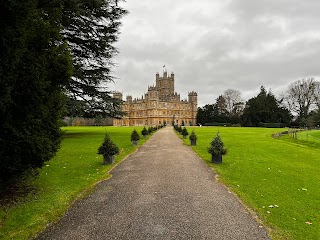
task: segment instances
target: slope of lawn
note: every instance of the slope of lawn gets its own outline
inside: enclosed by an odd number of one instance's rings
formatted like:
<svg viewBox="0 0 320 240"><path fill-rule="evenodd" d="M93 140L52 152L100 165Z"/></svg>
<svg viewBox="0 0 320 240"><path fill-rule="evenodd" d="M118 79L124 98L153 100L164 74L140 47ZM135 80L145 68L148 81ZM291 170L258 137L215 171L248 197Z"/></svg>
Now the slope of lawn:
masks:
<svg viewBox="0 0 320 240"><path fill-rule="evenodd" d="M220 166L210 163L210 156L207 152L207 148L212 139L218 131L217 127L194 128L198 138L197 145L193 147L194 151L211 167L219 174L219 178L237 194L242 200L247 205L255 211L263 222L268 228L273 239L320 239L320 143L308 142L292 139L288 136L284 136L277 139L272 139L271 134L283 129L245 128L231 128L219 127L220 134L229 152L223 158L223 162ZM312 133L313 135L319 137L320 130ZM189 140L185 139L185 144L190 145ZM193 128L188 128L190 134Z"/></svg>
<svg viewBox="0 0 320 240"><path fill-rule="evenodd" d="M127 155L135 151L136 147L131 145L130 136L134 128L128 127L119 128L115 127L64 127L65 135L60 149L55 157L46 164L40 172L39 177L28 184L33 189L28 196L21 199L17 202L0 208L0 239L28 239L34 236L38 232L44 229L47 224L60 218L71 204L76 199L84 195L86 190L90 190L96 182L107 178L110 176L107 172L115 165L102 165L102 156L97 154L97 150L104 138L106 130L110 137L118 146L120 150L120 154L115 159L117 163ZM143 144L146 140L141 138L139 145ZM137 131L141 134L141 127L136 127Z"/></svg>
<svg viewBox="0 0 320 240"><path fill-rule="evenodd" d="M310 130L312 131L307 130L309 131L304 131L298 132L297 136L298 140L312 142L316 143L320 143L320 131L318 130Z"/></svg>

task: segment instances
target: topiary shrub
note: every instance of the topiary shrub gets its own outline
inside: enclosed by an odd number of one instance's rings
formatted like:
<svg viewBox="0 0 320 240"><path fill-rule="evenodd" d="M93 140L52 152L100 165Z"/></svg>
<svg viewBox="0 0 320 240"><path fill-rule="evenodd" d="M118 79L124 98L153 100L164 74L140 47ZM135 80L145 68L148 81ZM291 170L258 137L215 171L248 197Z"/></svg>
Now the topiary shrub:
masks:
<svg viewBox="0 0 320 240"><path fill-rule="evenodd" d="M114 161L114 155L118 154L119 153L119 149L117 145L112 141L107 133L106 132L104 140L100 147L98 149L98 154L103 155L104 159L104 163L113 163Z"/></svg>
<svg viewBox="0 0 320 240"><path fill-rule="evenodd" d="M224 148L224 144L218 132L216 136L213 139L210 144L210 147L208 147L208 154L209 152L212 156L212 162L217 163L221 163L222 161L222 156L226 154L228 149Z"/></svg>
<svg viewBox="0 0 320 240"><path fill-rule="evenodd" d="M191 144L192 145L196 145L197 136L196 135L194 130L193 130L189 137Z"/></svg>
<svg viewBox="0 0 320 240"><path fill-rule="evenodd" d="M154 130L155 129L151 126L149 126L148 129L148 133L151 134Z"/></svg>
<svg viewBox="0 0 320 240"><path fill-rule="evenodd" d="M226 148L224 148L224 144L218 132L216 136L213 139L210 144L211 145L208 149L208 153L212 154L214 156L221 156L226 154L227 152Z"/></svg>
<svg viewBox="0 0 320 240"><path fill-rule="evenodd" d="M141 134L145 137L147 134L148 136L148 130L144 127L142 131L141 130Z"/></svg>
<svg viewBox="0 0 320 240"><path fill-rule="evenodd" d="M182 130L181 134L183 135L183 138L187 138L185 137L189 134L185 126Z"/></svg>
<svg viewBox="0 0 320 240"><path fill-rule="evenodd" d="M137 145L140 138L140 137L137 131L135 130L137 129L134 129L131 135L131 140L133 144L133 145Z"/></svg>

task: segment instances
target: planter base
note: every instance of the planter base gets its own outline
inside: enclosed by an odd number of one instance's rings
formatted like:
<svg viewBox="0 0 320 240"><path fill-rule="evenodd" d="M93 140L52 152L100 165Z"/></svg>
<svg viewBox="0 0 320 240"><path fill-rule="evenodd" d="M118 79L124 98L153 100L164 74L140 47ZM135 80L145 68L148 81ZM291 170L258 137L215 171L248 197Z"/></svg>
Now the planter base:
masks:
<svg viewBox="0 0 320 240"><path fill-rule="evenodd" d="M106 155L105 157L104 155L104 164L113 164L114 162L114 155L108 156L110 155Z"/></svg>
<svg viewBox="0 0 320 240"><path fill-rule="evenodd" d="M222 156L213 156L212 154L212 162L217 164L221 164L222 162Z"/></svg>
<svg viewBox="0 0 320 240"><path fill-rule="evenodd" d="M190 143L191 141L191 146L196 146L196 140L191 140Z"/></svg>
<svg viewBox="0 0 320 240"><path fill-rule="evenodd" d="M132 143L135 147L136 146L138 145L138 141L134 141L133 139Z"/></svg>

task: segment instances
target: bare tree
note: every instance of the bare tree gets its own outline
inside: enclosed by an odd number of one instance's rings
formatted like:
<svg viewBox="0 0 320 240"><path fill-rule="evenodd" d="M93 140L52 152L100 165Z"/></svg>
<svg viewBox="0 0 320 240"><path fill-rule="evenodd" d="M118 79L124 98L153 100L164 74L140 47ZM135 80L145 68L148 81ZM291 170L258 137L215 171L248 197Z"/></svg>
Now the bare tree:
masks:
<svg viewBox="0 0 320 240"><path fill-rule="evenodd" d="M225 91L224 90L223 97L226 101L226 108L230 116L231 115L237 115L241 113L243 109L244 105L243 101L241 97L241 93L239 90L229 89Z"/></svg>
<svg viewBox="0 0 320 240"><path fill-rule="evenodd" d="M315 87L315 103L317 106L319 112L320 110L320 82L315 82L316 86Z"/></svg>
<svg viewBox="0 0 320 240"><path fill-rule="evenodd" d="M313 77L307 77L309 78L304 78L295 82L291 83L285 95L285 100L287 104L289 109L297 114L300 119L304 118L306 119L307 118L309 113L313 106L314 105L318 102L320 103L319 96L319 83L315 81Z"/></svg>

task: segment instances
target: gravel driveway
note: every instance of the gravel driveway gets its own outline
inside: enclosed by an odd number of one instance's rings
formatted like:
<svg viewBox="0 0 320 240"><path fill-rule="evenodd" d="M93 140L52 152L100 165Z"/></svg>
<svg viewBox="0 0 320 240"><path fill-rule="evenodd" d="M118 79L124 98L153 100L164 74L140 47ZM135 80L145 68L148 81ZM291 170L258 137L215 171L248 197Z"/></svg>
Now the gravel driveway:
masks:
<svg viewBox="0 0 320 240"><path fill-rule="evenodd" d="M49 227L38 239L167 239L214 239L225 240L237 239L241 240L248 239L269 239L266 230L260 226L239 202L237 198L222 185L215 180L215 175L195 153L188 147L183 145L181 140L176 136L171 127L166 127L156 133L141 147L113 170L111 179L101 182L89 196L77 202L59 222Z"/></svg>

